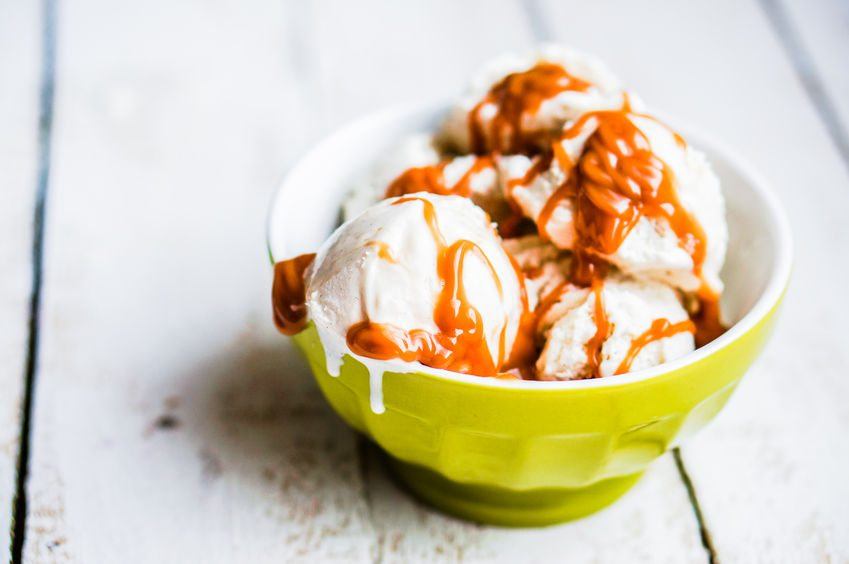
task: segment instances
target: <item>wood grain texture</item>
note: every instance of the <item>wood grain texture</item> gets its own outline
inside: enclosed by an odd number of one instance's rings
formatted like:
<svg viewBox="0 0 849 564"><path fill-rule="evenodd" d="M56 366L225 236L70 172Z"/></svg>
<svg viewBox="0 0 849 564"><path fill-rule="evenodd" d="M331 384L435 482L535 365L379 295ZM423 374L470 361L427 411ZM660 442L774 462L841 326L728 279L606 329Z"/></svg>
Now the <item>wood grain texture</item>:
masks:
<svg viewBox="0 0 849 564"><path fill-rule="evenodd" d="M37 3L14 0L0 4L0 274L0 383L0 561L9 561L9 536L12 524L21 423L21 404L24 387L31 274L32 214L36 190L37 162L38 117L41 21Z"/></svg>
<svg viewBox="0 0 849 564"><path fill-rule="evenodd" d="M843 210L849 209L849 179L840 158L759 4L753 2L725 1L678 3L658 0L640 3L548 2L548 17L563 24L556 26L558 37L604 56L652 106L701 126L727 142L765 174L779 194L790 216L796 244L794 277L774 340L715 423L683 448L683 457L698 495L721 562L816 562L849 560L849 509L849 485L843 477L849 474L849 382L845 377L849 359L842 327L849 312L846 300L840 299L849 266L835 257L845 256L849 230ZM582 17L570 24L568 14L580 7Z"/></svg>

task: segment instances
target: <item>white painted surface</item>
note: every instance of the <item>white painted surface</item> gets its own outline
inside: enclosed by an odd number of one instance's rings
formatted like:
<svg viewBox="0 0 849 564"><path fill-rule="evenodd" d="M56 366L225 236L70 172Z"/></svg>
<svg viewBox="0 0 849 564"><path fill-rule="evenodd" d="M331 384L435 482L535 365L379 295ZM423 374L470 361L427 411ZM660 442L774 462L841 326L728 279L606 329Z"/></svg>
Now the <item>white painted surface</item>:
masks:
<svg viewBox="0 0 849 564"><path fill-rule="evenodd" d="M31 280L30 253L33 232L31 222L36 187L37 151L38 98L40 60L40 16L37 3L14 0L0 3L0 561L9 561L9 532L11 526L21 423L20 418L27 346L27 328Z"/></svg>
<svg viewBox="0 0 849 564"><path fill-rule="evenodd" d="M565 16L580 3L550 2L550 9L558 11L559 35L603 56L637 86L647 103L712 130L733 145L772 181L787 209L794 231L796 253L794 277L774 340L716 423L684 447L684 460L694 483L721 562L812 562L849 560L849 483L844 479L849 473L849 381L846 377L849 357L843 326L849 313L847 301L835 298L844 292L849 266L845 260L849 229L845 214L849 206L849 177L763 12L756 3L730 0L694 3L656 1L618 4L618 16L611 20L609 5L581 3L582 17L570 25Z"/></svg>
<svg viewBox="0 0 849 564"><path fill-rule="evenodd" d="M375 458L326 408L304 365L271 326L268 300L270 273L264 252L264 214L274 184L284 166L339 123L391 103L454 94L477 63L498 52L533 42L521 4L513 2L236 2L126 3L80 0L60 6L58 83L42 329L42 355L35 403L26 560L143 561L490 560L646 561L697 562L706 559L686 493L668 456L620 503L592 518L555 528L515 531L466 524L425 509L394 488ZM758 5L752 2L548 2L540 6L542 21L557 38L602 56L651 104L732 142L774 182L791 215L798 247L795 279L774 342L717 423L683 449L721 562L849 560L846 476L849 472L847 351L839 333L847 302L834 300L849 270L840 257L849 241L847 174ZM22 345L4 357L21 366L6 389L19 390L24 333L20 323L6 330L7 311L26 312L25 298L4 309L0 337ZM13 248L14 287L28 291L28 245ZM19 2L10 18L0 17L0 30L23 34L30 8ZM6 100L6 73L31 73L21 59L0 59L0 101ZM11 217L26 229L32 200L16 202ZM34 164L21 175L22 200L32 195ZM3 125L0 166L14 153ZM13 414L3 393L0 415ZM0 480L7 450L0 444ZM1 238L3 258L11 239Z"/></svg>
<svg viewBox="0 0 849 564"><path fill-rule="evenodd" d="M808 69L822 84L825 93L830 99L836 110L838 119L844 131L849 130L849 4L844 0L820 0L813 2L805 0L780 0L779 4L783 6L788 19L797 31L802 46L809 56L812 68Z"/></svg>
<svg viewBox="0 0 849 564"><path fill-rule="evenodd" d="M301 25L281 2L261 2L249 8L242 2L117 3L97 0L73 3L61 11L50 226L48 230L42 334L42 357L35 408L25 557L29 561L258 561L308 558L367 559L371 549L371 534L352 434L326 409L305 369L270 325L269 306L270 269L264 247L265 207L286 155L296 150L307 131L287 28Z"/></svg>

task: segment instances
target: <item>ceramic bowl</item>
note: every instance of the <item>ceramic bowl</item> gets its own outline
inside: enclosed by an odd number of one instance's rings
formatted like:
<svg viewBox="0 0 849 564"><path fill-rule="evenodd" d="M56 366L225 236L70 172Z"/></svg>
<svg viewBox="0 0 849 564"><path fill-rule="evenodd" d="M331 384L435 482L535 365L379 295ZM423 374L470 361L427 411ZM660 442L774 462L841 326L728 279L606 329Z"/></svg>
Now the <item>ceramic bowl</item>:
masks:
<svg viewBox="0 0 849 564"><path fill-rule="evenodd" d="M791 240L785 216L766 183L731 152L697 132L684 130L689 141L707 154L721 180L726 200L731 243L722 275L727 287L722 304L726 319L735 323L722 337L684 357L653 368L610 378L561 382L513 381L478 377L437 370L412 370L405 362L363 362L347 354L337 377L328 372L322 345L312 324L294 337L330 406L352 427L384 449L397 476L417 496L444 511L474 521L513 526L543 525L578 518L603 508L625 493L655 459L702 427L720 411L767 340L790 276ZM380 155L405 135L433 129L448 106L433 105L394 109L369 116L336 132L303 157L287 174L275 198L269 216L269 252L275 261L316 250L338 224L340 202L353 183Z"/></svg>

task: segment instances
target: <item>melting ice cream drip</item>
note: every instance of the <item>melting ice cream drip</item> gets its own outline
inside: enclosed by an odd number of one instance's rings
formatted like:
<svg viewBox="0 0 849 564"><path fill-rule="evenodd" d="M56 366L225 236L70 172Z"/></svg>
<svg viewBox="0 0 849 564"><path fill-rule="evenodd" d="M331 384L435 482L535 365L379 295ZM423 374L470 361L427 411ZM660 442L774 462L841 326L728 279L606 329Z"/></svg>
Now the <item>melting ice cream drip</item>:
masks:
<svg viewBox="0 0 849 564"><path fill-rule="evenodd" d="M385 410L385 406L383 400L383 378L384 372L379 363L369 362L364 363L369 375L369 393L371 410L376 414L382 414Z"/></svg>
<svg viewBox="0 0 849 564"><path fill-rule="evenodd" d="M351 353L343 339L333 332L315 325L324 350L325 366L327 372L331 377L338 378L340 374L343 360L346 355L364 366L368 374L369 396L369 404L373 413L380 414L385 412L385 407L383 399L383 377L385 370L383 366L383 361L378 361L359 356Z"/></svg>

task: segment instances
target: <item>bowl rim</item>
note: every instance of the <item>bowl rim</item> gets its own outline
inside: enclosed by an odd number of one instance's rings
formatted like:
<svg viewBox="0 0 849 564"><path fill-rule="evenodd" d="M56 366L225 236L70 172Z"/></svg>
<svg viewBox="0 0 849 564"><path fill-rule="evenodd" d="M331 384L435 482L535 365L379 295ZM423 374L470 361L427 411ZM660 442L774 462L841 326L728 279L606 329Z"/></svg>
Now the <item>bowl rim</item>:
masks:
<svg viewBox="0 0 849 564"><path fill-rule="evenodd" d="M611 377L577 380L555 381L520 380L476 376L399 361L382 361L386 367L385 372L408 373L437 378L455 383L484 387L508 388L545 391L625 386L656 378L696 364L726 348L748 333L778 305L789 284L793 258L793 243L788 218L770 184L760 172L725 143L699 129L663 113L655 112L665 123L672 124L675 130L697 139L698 148L717 155L738 173L764 203L767 216L776 236L772 242L775 253L775 258L766 286L750 310L717 339L677 359L652 367ZM313 155L321 153L326 146L335 144L336 140L375 122L384 122L414 114L435 113L448 110L451 106L445 100L434 102L418 102L394 105L362 116L347 123L323 138L298 157L287 167L272 196L266 219L266 246L271 263L275 261L272 246L272 238L277 210L282 209L283 188L294 171ZM374 359L363 359L351 351L345 353L358 361L374 362Z"/></svg>

